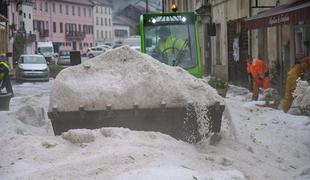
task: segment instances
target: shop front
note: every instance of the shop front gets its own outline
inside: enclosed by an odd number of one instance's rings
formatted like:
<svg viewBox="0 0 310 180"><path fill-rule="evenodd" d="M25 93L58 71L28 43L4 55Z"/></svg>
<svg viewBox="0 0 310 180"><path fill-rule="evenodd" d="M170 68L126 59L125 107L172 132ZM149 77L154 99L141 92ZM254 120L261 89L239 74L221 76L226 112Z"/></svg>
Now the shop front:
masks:
<svg viewBox="0 0 310 180"><path fill-rule="evenodd" d="M310 29L310 2L307 0L302 0L289 4L284 4L260 13L258 15L250 17L245 20L246 26L248 30L257 32L257 45L251 45L257 47L256 49L252 49L252 51L257 51L258 56L268 62L271 69L271 81L274 88L278 89L281 95L283 95L284 91L286 76L288 69L295 63L300 60L305 56L309 55Z"/></svg>

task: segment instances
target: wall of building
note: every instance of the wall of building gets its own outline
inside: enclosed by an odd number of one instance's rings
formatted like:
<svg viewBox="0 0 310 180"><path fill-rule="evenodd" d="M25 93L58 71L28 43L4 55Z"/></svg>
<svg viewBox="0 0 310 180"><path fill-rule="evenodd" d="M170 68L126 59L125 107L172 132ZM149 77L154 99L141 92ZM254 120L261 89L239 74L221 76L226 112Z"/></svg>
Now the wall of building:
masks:
<svg viewBox="0 0 310 180"><path fill-rule="evenodd" d="M84 26L86 26L85 33L85 37L82 41L76 40L76 49L82 51L82 53L86 52L88 47L93 46L94 41L93 28L93 10L92 6L80 4L73 4L68 2L58 1L52 1L36 0L36 5L33 12L33 19L37 21L44 21L45 25L44 28L49 30L48 36L39 38L37 38L37 41L51 41L54 43L60 43L59 50L73 50L73 41L69 40L66 40L66 33L70 32L68 25L66 29L66 24L74 24L75 26L72 31L84 32ZM56 31L54 31L54 24L56 25L55 28ZM39 37L39 33L37 31L37 37ZM62 28L60 27L62 23Z"/></svg>
<svg viewBox="0 0 310 180"><path fill-rule="evenodd" d="M112 19L112 9L111 7L98 4L98 5L95 6L93 10L94 12L94 32L95 42L97 45L109 42L109 43L114 42L113 28Z"/></svg>
<svg viewBox="0 0 310 180"><path fill-rule="evenodd" d="M33 16L32 11L33 9L32 4L28 4L24 3L26 4L22 5L22 20L24 23L24 25L26 33L32 33L33 31L33 18L32 20Z"/></svg>

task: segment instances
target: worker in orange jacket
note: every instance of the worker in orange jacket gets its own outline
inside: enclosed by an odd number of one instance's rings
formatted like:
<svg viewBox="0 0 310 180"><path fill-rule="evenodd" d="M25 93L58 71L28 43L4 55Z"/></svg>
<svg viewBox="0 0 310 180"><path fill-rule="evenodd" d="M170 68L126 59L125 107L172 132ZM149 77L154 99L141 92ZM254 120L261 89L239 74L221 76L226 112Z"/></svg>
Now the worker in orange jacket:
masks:
<svg viewBox="0 0 310 180"><path fill-rule="evenodd" d="M252 99L254 100L258 100L259 91L259 87L261 87L261 86L265 89L266 89L270 88L269 77L269 71L267 63L266 63L262 60L257 58L253 59L249 54L247 61L248 62L247 67L248 75L251 79L252 85L252 92L253 94Z"/></svg>
<svg viewBox="0 0 310 180"><path fill-rule="evenodd" d="M287 76L285 91L285 95L282 101L283 107L283 111L287 113L290 108L293 100L292 92L293 93L296 87L296 81L302 74L310 71L310 56L304 58L304 62L301 62L303 63L298 62L288 71Z"/></svg>

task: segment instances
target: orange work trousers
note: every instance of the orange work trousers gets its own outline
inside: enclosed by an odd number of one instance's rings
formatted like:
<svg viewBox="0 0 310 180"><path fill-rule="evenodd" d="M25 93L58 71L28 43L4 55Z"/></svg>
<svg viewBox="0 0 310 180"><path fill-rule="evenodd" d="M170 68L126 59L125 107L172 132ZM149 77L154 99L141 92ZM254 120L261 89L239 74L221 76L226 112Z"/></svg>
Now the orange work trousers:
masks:
<svg viewBox="0 0 310 180"><path fill-rule="evenodd" d="M265 89L271 88L270 87L269 77L268 76L263 78L263 80L260 80L258 76L256 77L254 77L253 80L253 96L256 96L257 97L259 93L259 87L263 87Z"/></svg>

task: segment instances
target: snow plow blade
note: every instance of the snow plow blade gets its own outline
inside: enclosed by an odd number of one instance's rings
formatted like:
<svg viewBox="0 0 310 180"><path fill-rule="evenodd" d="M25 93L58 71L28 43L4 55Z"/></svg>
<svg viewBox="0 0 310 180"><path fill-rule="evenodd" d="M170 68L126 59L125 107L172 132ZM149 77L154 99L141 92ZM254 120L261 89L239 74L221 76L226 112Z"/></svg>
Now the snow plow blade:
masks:
<svg viewBox="0 0 310 180"><path fill-rule="evenodd" d="M8 111L9 109L9 107L11 96L13 94L9 93L0 93L0 111Z"/></svg>
<svg viewBox="0 0 310 180"><path fill-rule="evenodd" d="M57 108L52 108L52 112L48 112L48 116L51 120L55 135L58 135L71 129L77 129L81 128L94 129L104 127L119 127L128 128L132 130L151 131L160 132L171 136L177 139L192 143L195 143L202 139L203 136L208 136L208 134L201 135L199 132L200 125L198 123L194 105L189 104L185 107L167 107L163 103L159 108L147 109L141 109L137 106L133 106L133 109L117 110L111 109L111 106L107 106L106 110L90 111L84 110L84 108L80 107L79 111L69 112L59 112ZM225 107L216 102L214 105L207 107L207 117L209 121L208 126L208 133L212 132L216 133L220 131L222 115Z"/></svg>

